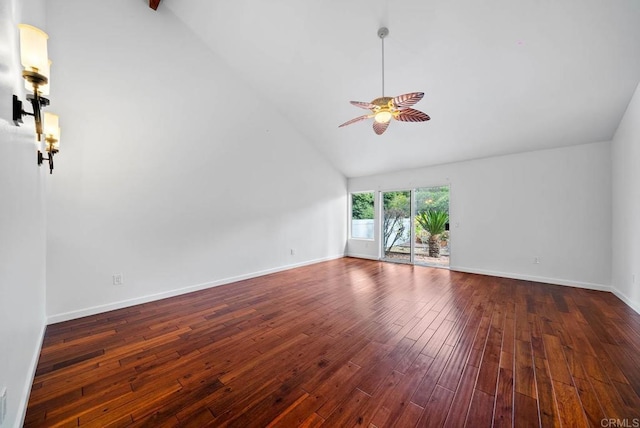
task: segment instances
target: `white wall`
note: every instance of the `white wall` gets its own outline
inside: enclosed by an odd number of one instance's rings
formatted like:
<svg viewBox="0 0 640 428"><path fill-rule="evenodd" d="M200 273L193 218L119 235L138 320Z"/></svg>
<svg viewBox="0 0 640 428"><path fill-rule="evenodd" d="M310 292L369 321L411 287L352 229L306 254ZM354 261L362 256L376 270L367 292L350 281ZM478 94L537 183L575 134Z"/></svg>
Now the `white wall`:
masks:
<svg viewBox="0 0 640 428"><path fill-rule="evenodd" d="M0 2L0 389L7 387L7 414L2 427L21 427L45 326L45 210L43 181L47 172L37 166L35 138L33 122L25 119L25 124L19 128L13 125L11 113L11 100L14 93L25 101L18 50L18 35L17 24L23 22L44 28L44 1L11 0ZM29 106L25 106L25 110L31 111Z"/></svg>
<svg viewBox="0 0 640 428"><path fill-rule="evenodd" d="M47 274L48 286L47 308L50 322L62 320L271 271L343 255L346 241L346 179L312 148L260 95L249 89L235 74L165 7L153 12L145 1L60 0L47 13L50 31L57 41L50 51L57 71L52 89L62 129L61 151L50 183ZM122 273L124 286L113 286L112 274Z"/></svg>
<svg viewBox="0 0 640 428"><path fill-rule="evenodd" d="M616 294L640 314L640 170L639 166L640 158L640 86L639 84L613 139L612 152L613 176L613 250L612 254L613 268L612 285Z"/></svg>
<svg viewBox="0 0 640 428"><path fill-rule="evenodd" d="M608 289L611 278L611 166L610 143L606 142L490 158L349 180L349 191L410 189L410 188L450 184L451 268L457 270L591 288ZM348 253L368 257L378 257L379 240L372 242L348 240ZM540 264L533 263L535 257L539 257Z"/></svg>

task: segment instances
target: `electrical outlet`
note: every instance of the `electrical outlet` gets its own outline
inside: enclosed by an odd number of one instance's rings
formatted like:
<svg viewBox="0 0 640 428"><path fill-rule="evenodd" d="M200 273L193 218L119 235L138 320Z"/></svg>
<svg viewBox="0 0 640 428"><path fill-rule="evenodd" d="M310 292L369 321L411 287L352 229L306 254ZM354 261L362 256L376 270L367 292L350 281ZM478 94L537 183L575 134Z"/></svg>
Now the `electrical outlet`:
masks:
<svg viewBox="0 0 640 428"><path fill-rule="evenodd" d="M532 263L536 264L540 264L540 259L539 257L535 257L534 260L534 262Z"/></svg>
<svg viewBox="0 0 640 428"><path fill-rule="evenodd" d="M0 425L2 425L6 416L6 405L7 391L6 387L3 387L0 391Z"/></svg>
<svg viewBox="0 0 640 428"><path fill-rule="evenodd" d="M123 275L119 273L120 274L114 274L113 277L113 285L123 285Z"/></svg>
<svg viewBox="0 0 640 428"><path fill-rule="evenodd" d="M291 255L295 255L295 249L291 248L290 251L290 253Z"/></svg>

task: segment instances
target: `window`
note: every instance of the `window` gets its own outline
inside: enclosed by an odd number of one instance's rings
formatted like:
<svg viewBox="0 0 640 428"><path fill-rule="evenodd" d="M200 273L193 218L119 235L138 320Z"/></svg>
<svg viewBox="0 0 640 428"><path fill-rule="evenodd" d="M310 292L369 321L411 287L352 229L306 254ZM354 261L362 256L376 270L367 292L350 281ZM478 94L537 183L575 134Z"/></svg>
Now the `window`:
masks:
<svg viewBox="0 0 640 428"><path fill-rule="evenodd" d="M361 193L351 193L351 238L358 239L365 239L374 240L374 192L363 192Z"/></svg>

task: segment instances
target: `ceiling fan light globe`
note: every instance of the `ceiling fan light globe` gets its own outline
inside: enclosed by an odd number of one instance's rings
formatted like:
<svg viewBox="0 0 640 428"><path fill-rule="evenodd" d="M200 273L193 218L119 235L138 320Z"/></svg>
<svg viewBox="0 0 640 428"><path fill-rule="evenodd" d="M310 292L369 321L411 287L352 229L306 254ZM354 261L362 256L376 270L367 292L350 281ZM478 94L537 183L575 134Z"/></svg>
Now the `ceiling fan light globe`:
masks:
<svg viewBox="0 0 640 428"><path fill-rule="evenodd" d="M381 111L377 113L376 113L374 117L374 120L379 123L387 123L391 120L392 116L392 113L388 111Z"/></svg>

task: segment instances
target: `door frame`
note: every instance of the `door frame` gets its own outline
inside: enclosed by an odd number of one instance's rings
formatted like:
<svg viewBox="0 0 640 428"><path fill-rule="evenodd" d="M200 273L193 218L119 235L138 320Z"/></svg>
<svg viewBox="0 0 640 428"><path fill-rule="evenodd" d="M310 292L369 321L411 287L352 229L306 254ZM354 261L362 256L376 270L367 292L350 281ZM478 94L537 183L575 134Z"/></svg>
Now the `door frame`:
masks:
<svg viewBox="0 0 640 428"><path fill-rule="evenodd" d="M415 193L417 189L424 189L444 187L448 187L449 191L449 202L448 206L449 218L449 240L448 244L449 250L449 262L447 266L438 265L434 264L420 263L413 262L414 265L429 267L439 268L444 269L450 269L451 263L452 244L451 239L451 185L449 182L448 184L417 186L411 191ZM415 197L413 198L414 202L413 218L414 220L417 213L417 208L415 205ZM415 235L413 238L415 242Z"/></svg>
<svg viewBox="0 0 640 428"><path fill-rule="evenodd" d="M451 231L451 183L446 184L417 186L407 189L406 188L378 190L374 198L377 203L377 208L376 213L380 219L378 228L378 232L380 237L380 242L378 246L379 256L379 260L387 262L407 264L446 269L450 269L452 248ZM416 198L416 190L424 188L437 188L439 187L448 187L449 191L449 257L449 265L447 266L425 264L423 263L416 263L415 258L416 239L415 222L415 217L417 213ZM410 196L410 256L408 261L400 260L394 260L386 258L385 244L384 239L384 202L383 193L390 193L393 192L409 192Z"/></svg>
<svg viewBox="0 0 640 428"><path fill-rule="evenodd" d="M415 214L414 191L411 189L400 189L396 190L379 190L377 195L379 202L378 204L379 208L378 214L380 219L379 231L380 241L379 249L380 253L380 260L387 262L409 264L414 264L415 234L415 230L413 218ZM409 192L410 204L410 215L409 220L410 228L409 232L410 246L409 261L401 260L394 260L386 258L384 235L384 202L383 193L391 193L394 192Z"/></svg>

